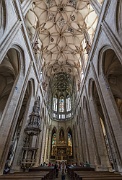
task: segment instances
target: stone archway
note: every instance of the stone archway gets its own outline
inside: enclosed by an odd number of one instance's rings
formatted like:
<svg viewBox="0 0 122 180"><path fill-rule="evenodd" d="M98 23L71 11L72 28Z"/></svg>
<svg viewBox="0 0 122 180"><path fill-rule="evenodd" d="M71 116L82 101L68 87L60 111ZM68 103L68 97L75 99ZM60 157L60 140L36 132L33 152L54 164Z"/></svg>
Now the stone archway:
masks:
<svg viewBox="0 0 122 180"><path fill-rule="evenodd" d="M21 154L17 153L19 152L19 147L17 147L20 136L22 136L22 132L21 131L24 125L23 121L24 121L27 111L32 93L32 88L33 90L32 84L32 80L30 80L27 85L27 86L24 97L22 103L19 114L17 121L17 123L15 129L12 130L14 131L13 136L10 144L9 151L7 156L6 163L4 168L4 172L5 174L7 169L11 170L10 169L12 168L14 160L15 161L16 161L16 157L18 157L19 161L21 160Z"/></svg>
<svg viewBox="0 0 122 180"><path fill-rule="evenodd" d="M71 128L68 128L67 131L67 150L68 162L71 163L73 159L73 136Z"/></svg>
<svg viewBox="0 0 122 180"><path fill-rule="evenodd" d="M117 167L115 162L114 155L112 149L110 140L107 127L106 122L105 116L104 114L102 105L100 99L96 85L94 81L92 83L92 94L94 102L94 104L96 111L100 126L101 126L102 134L102 135L104 139L106 149L105 147L104 150L105 151L108 153L104 153L108 156L107 160L108 159L112 167L113 168L117 170ZM109 166L109 163L108 164Z"/></svg>
<svg viewBox="0 0 122 180"><path fill-rule="evenodd" d="M87 100L85 96L83 98L83 108L84 124L84 134L86 139L85 140L86 157L85 161L87 161L91 163L91 164L95 164L97 158L98 162L99 162L98 154L97 149L98 148L95 148L96 143L95 145L94 135L92 127L92 121L89 109L89 105Z"/></svg>
<svg viewBox="0 0 122 180"><path fill-rule="evenodd" d="M120 114L121 120L122 118L122 65L119 60L117 56L113 50L111 49L109 49L104 52L104 53L102 65L104 75L108 83L108 89L110 88L117 106L119 114Z"/></svg>
<svg viewBox="0 0 122 180"><path fill-rule="evenodd" d="M1 64L0 65L0 80L1 84L0 89L0 118L2 123L2 115L4 114L4 110L6 106L7 102L9 98L9 96L12 90L14 83L16 80L19 74L20 68L20 63L18 58L19 56L19 54L17 50L12 48L13 49L8 50L8 51ZM14 88L17 90L17 87Z"/></svg>
<svg viewBox="0 0 122 180"><path fill-rule="evenodd" d="M18 102L20 96L23 83L25 68L23 58L23 53L21 49L18 46L14 45L7 51L7 52L5 56L1 61L0 68L0 79L1 83L0 92L0 116L1 114L0 121L0 125L1 123L0 130L0 144L2 144L0 151L0 165L1 169L0 173L2 173L4 168L6 158L9 150L10 144L13 134L13 130L16 125L16 110ZM5 136L3 138L2 135L4 132Z"/></svg>
<svg viewBox="0 0 122 180"><path fill-rule="evenodd" d="M53 160L55 160L55 157L57 152L56 152L57 138L57 131L55 127L54 127L52 131L51 138L51 145L50 158Z"/></svg>
<svg viewBox="0 0 122 180"><path fill-rule="evenodd" d="M122 94L121 96L122 88L122 66L121 59L118 58L118 56L113 49L109 46L105 46L101 51L99 56L98 67L98 79L100 83L101 92L97 94L101 94L101 100L103 104L102 103L105 118L107 132L109 134L109 138L111 145L113 153L115 167L117 171L121 171L122 163L121 143L122 127L122 119L121 110Z"/></svg>
<svg viewBox="0 0 122 180"><path fill-rule="evenodd" d="M96 168L103 170L103 166L107 171L110 167L111 168L109 159L108 155L107 150L105 139L102 128L100 119L104 118L104 122L105 120L105 114L102 99L101 92L99 88L99 85L92 77L89 81L89 85L88 89L89 93L89 104L92 120L93 131L95 147L96 151L95 153L96 153L97 162L96 163Z"/></svg>

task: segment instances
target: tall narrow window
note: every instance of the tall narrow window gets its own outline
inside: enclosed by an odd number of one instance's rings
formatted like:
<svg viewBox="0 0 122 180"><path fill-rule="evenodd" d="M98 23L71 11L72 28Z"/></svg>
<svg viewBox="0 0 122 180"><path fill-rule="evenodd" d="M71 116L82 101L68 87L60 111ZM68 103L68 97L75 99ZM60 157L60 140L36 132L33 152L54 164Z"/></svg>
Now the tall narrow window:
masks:
<svg viewBox="0 0 122 180"><path fill-rule="evenodd" d="M59 100L59 112L64 112L64 97L61 97Z"/></svg>
<svg viewBox="0 0 122 180"><path fill-rule="evenodd" d="M56 133L54 133L52 137L52 145L56 145Z"/></svg>
<svg viewBox="0 0 122 180"><path fill-rule="evenodd" d="M71 111L71 98L67 98L66 101L66 111Z"/></svg>
<svg viewBox="0 0 122 180"><path fill-rule="evenodd" d="M52 138L51 147L51 156L55 156L56 154L56 134L55 130L52 134Z"/></svg>
<svg viewBox="0 0 122 180"><path fill-rule="evenodd" d="M69 130L68 135L68 155L71 156L72 156L72 135L71 130Z"/></svg>
<svg viewBox="0 0 122 180"><path fill-rule="evenodd" d="M68 146L72 146L72 138L70 133L68 133Z"/></svg>
<svg viewBox="0 0 122 180"><path fill-rule="evenodd" d="M53 110L56 111L57 111L57 98L53 98Z"/></svg>

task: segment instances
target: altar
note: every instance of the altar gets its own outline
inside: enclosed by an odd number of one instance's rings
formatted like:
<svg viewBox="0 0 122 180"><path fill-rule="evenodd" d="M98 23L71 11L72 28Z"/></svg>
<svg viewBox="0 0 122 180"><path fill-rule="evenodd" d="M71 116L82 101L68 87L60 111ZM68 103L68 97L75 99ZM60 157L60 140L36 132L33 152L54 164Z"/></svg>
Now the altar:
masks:
<svg viewBox="0 0 122 180"><path fill-rule="evenodd" d="M71 139L72 138L68 139L68 136L66 140L64 134L64 131L61 129L59 133L59 139L56 141L56 134L54 134L55 136L53 136L53 140L55 140L52 146L51 155L51 157L57 161L63 161L61 160L65 161L68 161L71 156L72 158L72 146Z"/></svg>

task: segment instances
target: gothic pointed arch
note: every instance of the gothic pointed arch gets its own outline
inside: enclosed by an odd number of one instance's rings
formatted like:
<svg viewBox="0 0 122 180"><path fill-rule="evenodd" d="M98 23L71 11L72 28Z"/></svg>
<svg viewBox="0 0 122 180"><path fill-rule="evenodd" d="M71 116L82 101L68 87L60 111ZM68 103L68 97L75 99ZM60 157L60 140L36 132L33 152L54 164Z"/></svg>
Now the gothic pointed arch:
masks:
<svg viewBox="0 0 122 180"><path fill-rule="evenodd" d="M14 161L16 161L15 155L16 156L17 156L19 151L20 154L20 150L18 144L19 140L20 140L23 133L22 130L23 132L23 127L25 127L26 121L26 114L27 114L31 99L32 96L33 98L33 90L34 88L33 83L33 79L29 79L23 99L21 107L19 111L17 120L16 120L14 128L12 130L12 135L10 143L9 141L10 145L10 147L8 144L8 149L9 149L4 170L5 172L6 168L7 168L11 169L13 165ZM19 160L21 160L21 158L19 155Z"/></svg>
<svg viewBox="0 0 122 180"><path fill-rule="evenodd" d="M73 154L73 140L72 131L70 127L68 127L67 130L67 147L68 145L67 150L67 154L70 158Z"/></svg>
<svg viewBox="0 0 122 180"><path fill-rule="evenodd" d="M92 146L90 143L92 142L93 145L92 139L90 139L90 134L92 134L91 131L89 119L89 115L88 104L86 98L86 96L83 97L83 103L82 101L83 106L83 110L84 122L84 134L86 138L85 144L86 148L86 157L89 162L91 162L91 159L89 147L91 146L91 151L93 147Z"/></svg>
<svg viewBox="0 0 122 180"><path fill-rule="evenodd" d="M57 133L57 129L58 128L54 127L53 126L52 133Z"/></svg>
<svg viewBox="0 0 122 180"><path fill-rule="evenodd" d="M1 84L0 91L0 119L2 118L3 112L7 103L9 96L14 89L14 87L16 91L19 88L17 87L16 86L16 82L19 80L20 74L24 75L24 71L23 56L22 50L19 47L15 46L11 46L13 47L9 49L5 56L1 61L0 68L0 80Z"/></svg>
<svg viewBox="0 0 122 180"><path fill-rule="evenodd" d="M56 148L57 144L57 131L56 127L53 127L51 137L51 158L54 158L55 157L57 152Z"/></svg>
<svg viewBox="0 0 122 180"><path fill-rule="evenodd" d="M59 141L60 143L64 143L65 141L65 135L64 128L62 126L59 131Z"/></svg>
<svg viewBox="0 0 122 180"><path fill-rule="evenodd" d="M103 105L101 101L100 95L98 91L98 87L96 86L96 82L92 80L91 83L91 88L92 92L91 90L92 101L94 105L95 110L97 117L98 123L100 126L100 130L102 133L102 135L104 139L105 149L106 154L107 152L108 163L113 164L114 164L114 168L116 169L117 168L116 165L115 161L116 157L114 156L113 149L111 145L109 134L109 130L107 125L105 111Z"/></svg>
<svg viewBox="0 0 122 180"><path fill-rule="evenodd" d="M110 92L111 92L116 103L116 105L118 109L121 119L122 119L122 94L121 96L122 88L122 59L119 59L117 55L113 49L111 48L105 47L101 50L100 54L99 69L99 74L101 74L103 75L106 82L106 85L109 90L110 88Z"/></svg>

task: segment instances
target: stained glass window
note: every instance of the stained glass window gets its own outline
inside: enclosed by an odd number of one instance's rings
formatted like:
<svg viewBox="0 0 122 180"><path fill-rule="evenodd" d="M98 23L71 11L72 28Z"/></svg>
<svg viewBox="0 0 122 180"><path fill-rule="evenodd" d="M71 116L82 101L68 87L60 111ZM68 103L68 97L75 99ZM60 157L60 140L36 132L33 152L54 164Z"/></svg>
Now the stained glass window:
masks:
<svg viewBox="0 0 122 180"><path fill-rule="evenodd" d="M70 132L68 132L68 155L71 156L72 156L72 136Z"/></svg>
<svg viewBox="0 0 122 180"><path fill-rule="evenodd" d="M71 111L71 98L67 98L66 101L66 111Z"/></svg>
<svg viewBox="0 0 122 180"><path fill-rule="evenodd" d="M64 112L64 98L61 97L59 100L59 112Z"/></svg>
<svg viewBox="0 0 122 180"><path fill-rule="evenodd" d="M55 156L55 152L56 144L56 132L53 131L52 135L52 139L51 142L52 140L51 145L51 155L54 156Z"/></svg>
<svg viewBox="0 0 122 180"><path fill-rule="evenodd" d="M56 145L56 134L55 132L52 136L52 145Z"/></svg>
<svg viewBox="0 0 122 180"><path fill-rule="evenodd" d="M71 118L72 114L71 115L72 106L71 97L68 95L66 99L62 94L59 98L57 95L54 95L52 101L53 105L52 103L52 118L56 119L65 120L67 118Z"/></svg>
<svg viewBox="0 0 122 180"><path fill-rule="evenodd" d="M72 146L72 137L70 133L68 133L68 146Z"/></svg>
<svg viewBox="0 0 122 180"><path fill-rule="evenodd" d="M57 111L57 98L53 98L53 110L56 111Z"/></svg>

